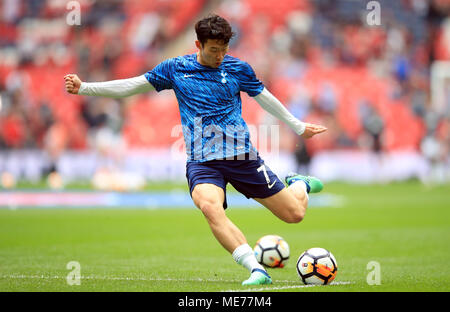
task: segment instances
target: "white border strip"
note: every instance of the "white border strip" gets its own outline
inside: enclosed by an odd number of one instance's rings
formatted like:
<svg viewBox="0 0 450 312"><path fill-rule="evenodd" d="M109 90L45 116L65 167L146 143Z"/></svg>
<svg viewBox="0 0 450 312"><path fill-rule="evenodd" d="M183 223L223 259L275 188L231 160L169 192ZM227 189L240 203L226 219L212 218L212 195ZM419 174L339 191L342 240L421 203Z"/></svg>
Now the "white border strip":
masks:
<svg viewBox="0 0 450 312"><path fill-rule="evenodd" d="M196 278L188 279L166 278L161 278L155 277L157 278L147 277L124 277L102 276L85 276L81 275L81 280L99 280L122 281L157 281L180 282L241 282L238 280L232 280L212 279L208 279ZM52 276L40 275L0 275L0 279L49 279L47 280L54 279L59 279L64 280L67 278L64 276L60 276L56 275Z"/></svg>
<svg viewBox="0 0 450 312"><path fill-rule="evenodd" d="M168 278L135 277L122 277L100 276L81 276L81 280L99 280L122 281L153 281L176 282L213 282L236 283L241 283L240 280L205 279L199 278L186 279ZM280 280L275 283L297 284L295 285L277 286L273 287L253 288L233 289L223 290L219 292L255 292L268 291L292 289L298 289L314 287L322 285L297 285L301 281L284 280ZM52 276L40 275L0 275L0 279L48 279L46 280L56 279L65 280L66 277L56 275ZM334 282L327 286L342 285L347 285L352 283L344 280L343 282Z"/></svg>
<svg viewBox="0 0 450 312"><path fill-rule="evenodd" d="M270 286L262 288L253 288L239 289L233 290L233 289L221 291L224 292L252 292L271 291L275 290L296 289L307 288L321 286L323 285L293 285L291 286L270 287ZM342 285L346 285L351 284L351 282L347 282L343 281L345 282L334 282L326 286Z"/></svg>

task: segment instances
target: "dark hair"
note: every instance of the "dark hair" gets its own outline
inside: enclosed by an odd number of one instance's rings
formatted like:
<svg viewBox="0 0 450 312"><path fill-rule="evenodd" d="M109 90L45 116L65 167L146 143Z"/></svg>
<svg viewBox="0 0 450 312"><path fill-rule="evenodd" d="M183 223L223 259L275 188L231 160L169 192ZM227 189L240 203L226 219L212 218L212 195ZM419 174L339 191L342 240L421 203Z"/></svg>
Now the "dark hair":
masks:
<svg viewBox="0 0 450 312"><path fill-rule="evenodd" d="M203 46L207 41L209 39L214 39L223 41L224 44L228 44L230 40L234 34L230 25L227 20L217 15L209 15L208 17L204 18L196 23L195 28L197 38Z"/></svg>

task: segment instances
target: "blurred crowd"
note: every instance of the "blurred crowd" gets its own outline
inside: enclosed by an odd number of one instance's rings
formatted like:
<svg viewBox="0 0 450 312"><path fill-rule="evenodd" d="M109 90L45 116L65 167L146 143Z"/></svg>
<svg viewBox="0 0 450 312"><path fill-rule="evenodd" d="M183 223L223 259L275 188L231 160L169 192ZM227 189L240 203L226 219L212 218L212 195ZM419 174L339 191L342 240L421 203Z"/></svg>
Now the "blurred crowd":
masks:
<svg viewBox="0 0 450 312"><path fill-rule="evenodd" d="M130 148L167 148L177 140L172 131L180 122L175 96L169 92L140 95L121 100L68 95L64 90L63 75L76 72L83 81L101 81L131 77L143 74L167 57L195 52L193 23L213 11L230 21L236 34L230 45L230 54L249 62L268 89L282 101L295 116L302 120L326 125L330 131L316 139L303 142L281 124L281 149L295 153L299 163L307 163L318 152L339 149L350 149L386 152L409 150L421 152L433 162L448 161L450 145L450 82L444 83L442 103L436 107L431 97L432 63L450 61L450 0L380 0L380 25L369 25L367 1L331 0L185 0L154 0L150 1L88 0L71 1L57 0L1 0L0 6L0 150L23 149L45 149L54 160L66 149L99 149L118 141ZM243 95L243 115L250 125L278 123L251 99ZM77 2L80 12L80 25L69 25L68 16L77 6L66 6L70 2ZM179 45L190 38L191 46Z"/></svg>

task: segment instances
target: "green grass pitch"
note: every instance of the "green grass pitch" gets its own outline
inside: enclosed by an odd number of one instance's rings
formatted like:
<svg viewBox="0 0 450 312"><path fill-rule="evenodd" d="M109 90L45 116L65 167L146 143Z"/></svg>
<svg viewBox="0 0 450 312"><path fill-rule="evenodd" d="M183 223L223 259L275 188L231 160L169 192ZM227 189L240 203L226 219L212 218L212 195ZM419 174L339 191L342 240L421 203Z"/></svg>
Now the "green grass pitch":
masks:
<svg viewBox="0 0 450 312"><path fill-rule="evenodd" d="M350 185L333 183L326 185L323 192L341 196L342 202L328 207L311 207L300 224L285 224L262 207L258 209L228 208L227 215L242 229L252 247L259 237L268 234L279 234L290 244L291 255L288 265L282 269L268 269L275 283L268 286L243 287L240 283L250 275L245 269L235 264L231 256L217 243L201 213L196 209L142 210L129 208L119 209L0 209L0 291L151 291L171 292L194 291L287 291L291 292L352 291L450 291L450 186L427 187L415 182L385 185ZM330 250L337 258L338 272L334 285L305 287L297 276L295 265L300 253L311 247L322 247ZM367 285L367 275L372 271L366 267L371 260L380 263L381 285ZM66 278L73 270L66 267L71 260L80 263L81 285L68 285Z"/></svg>

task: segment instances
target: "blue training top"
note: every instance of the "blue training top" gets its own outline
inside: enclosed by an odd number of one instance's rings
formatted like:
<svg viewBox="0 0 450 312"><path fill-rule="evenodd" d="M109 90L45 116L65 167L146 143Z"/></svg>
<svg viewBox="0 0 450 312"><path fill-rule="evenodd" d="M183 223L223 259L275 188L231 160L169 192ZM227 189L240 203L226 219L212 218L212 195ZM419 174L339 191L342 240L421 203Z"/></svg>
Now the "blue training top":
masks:
<svg viewBox="0 0 450 312"><path fill-rule="evenodd" d="M164 60L152 70L146 73L145 76L158 92L167 89L173 89L178 101L188 161L202 162L217 159L231 158L235 156L247 153L258 153L250 141L250 135L247 125L242 117L242 107L240 91L244 91L250 96L254 97L264 90L264 85L257 79L253 70L249 64L227 54L218 68L213 68L202 65L197 61L197 53Z"/></svg>

